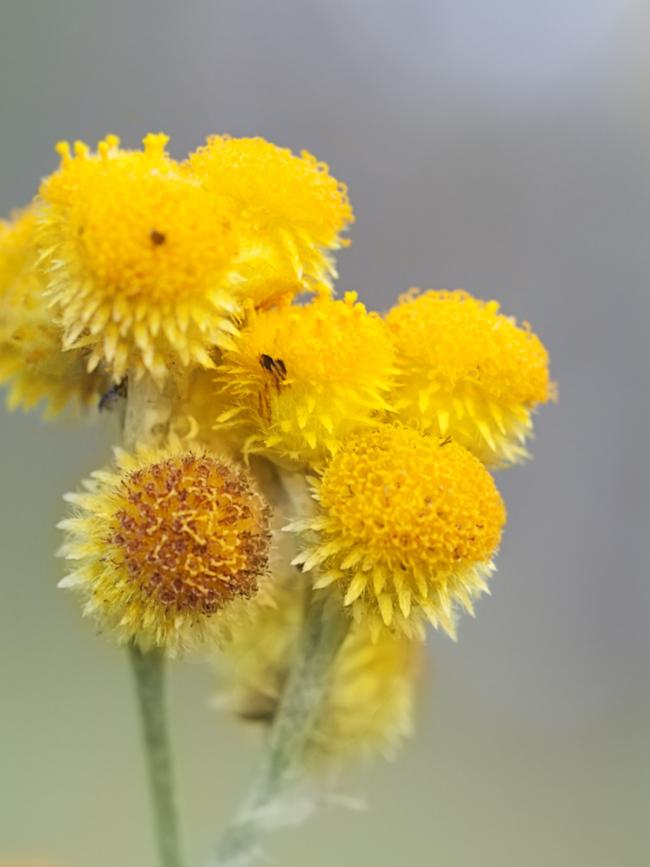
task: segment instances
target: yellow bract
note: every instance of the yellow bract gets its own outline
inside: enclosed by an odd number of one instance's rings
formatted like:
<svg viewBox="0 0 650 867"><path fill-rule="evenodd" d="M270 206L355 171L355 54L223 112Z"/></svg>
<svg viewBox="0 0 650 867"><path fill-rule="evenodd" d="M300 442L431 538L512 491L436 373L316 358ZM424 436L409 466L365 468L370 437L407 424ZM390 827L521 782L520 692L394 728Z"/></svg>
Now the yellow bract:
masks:
<svg viewBox="0 0 650 867"><path fill-rule="evenodd" d="M225 352L218 379L223 395L220 401L227 406L218 419L218 426L239 426L248 438L246 450L265 453L274 459L316 464L336 451L342 438L359 428L373 424L388 408L386 394L393 383L395 368L394 353L386 325L377 314L367 312L354 293L348 293L343 301L322 297L305 306L283 306L252 315L237 341L235 350Z"/></svg>
<svg viewBox="0 0 650 867"><path fill-rule="evenodd" d="M213 194L231 198L241 224L240 245L237 268L246 287L245 293L257 306L268 305L269 301L292 297L305 289L327 288L336 267L327 252L342 247L341 233L354 218L345 186L329 174L328 166L306 152L298 156L261 138L234 138L227 136L215 136L188 159L188 166Z"/></svg>
<svg viewBox="0 0 650 867"><path fill-rule="evenodd" d="M394 397L399 417L423 431L442 436L449 434L487 463L499 465L514 462L527 455L523 443L532 430L531 414L535 406L548 400L553 394L553 386L549 379L548 356L543 344L527 325L518 328L514 320L501 314L497 301L483 302L462 291L429 291L419 295L414 290L401 298L400 303L388 313L386 319L393 335L402 373Z"/></svg>
<svg viewBox="0 0 650 867"><path fill-rule="evenodd" d="M131 368L138 375L147 370L161 383L173 362L213 366L211 352L215 346L227 346L235 328L229 318L239 307L233 292L223 287L237 250L229 210L223 201L212 196L165 153L166 135L147 135L143 151L125 151L118 148L119 140L111 135L98 144L98 154L91 154L86 145L76 143L73 156L66 142L59 146L61 168L43 182L40 192L42 203L41 229L50 294L64 328L66 345L90 348L89 369L103 362L117 381Z"/></svg>
<svg viewBox="0 0 650 867"><path fill-rule="evenodd" d="M38 266L37 229L36 209L32 207L17 215L13 222L0 222L0 382L9 382L8 403L11 408L19 406L27 410L42 400L46 401L45 415L55 414L72 401L87 404L97 399L98 394L109 386L103 372L87 373L84 353L78 350L63 352L61 331L45 297L43 275Z"/></svg>
<svg viewBox="0 0 650 867"><path fill-rule="evenodd" d="M329 677L329 687L315 723L309 746L310 759L359 759L362 755L377 752L391 757L412 729L413 694L419 659L419 645L404 637L384 632L376 642L371 641L366 624L353 624L339 652ZM226 671L229 703L241 718L253 721L272 722L298 648L304 605L302 583L292 576L280 581L274 580L268 598L271 604L258 605L251 622L234 629L232 639L216 663Z"/></svg>
<svg viewBox="0 0 650 867"><path fill-rule="evenodd" d="M164 647L171 655L183 648L199 645L222 629L247 600L255 594L267 570L270 541L269 510L243 471L204 451L189 451L179 446L161 450L140 449L135 455L119 453L116 469L95 472L86 484L87 492L66 495L79 514L60 523L68 537L60 553L77 564L75 569L60 585L77 589L86 600L85 613L95 616L101 627L112 633L120 643L134 639L144 649L153 646Z"/></svg>
<svg viewBox="0 0 650 867"><path fill-rule="evenodd" d="M486 589L484 577L492 571L492 558L498 546L506 516L505 508L492 478L480 461L455 442L424 436L414 430L396 425L385 425L352 436L330 462L317 485L318 515L295 522L288 528L306 533L305 548L294 561L308 571L317 567L316 588L338 583L344 592L344 604L351 606L356 621L366 622L377 635L384 626L412 635L421 634L423 615L453 636L455 632L454 603L472 611L472 598Z"/></svg>

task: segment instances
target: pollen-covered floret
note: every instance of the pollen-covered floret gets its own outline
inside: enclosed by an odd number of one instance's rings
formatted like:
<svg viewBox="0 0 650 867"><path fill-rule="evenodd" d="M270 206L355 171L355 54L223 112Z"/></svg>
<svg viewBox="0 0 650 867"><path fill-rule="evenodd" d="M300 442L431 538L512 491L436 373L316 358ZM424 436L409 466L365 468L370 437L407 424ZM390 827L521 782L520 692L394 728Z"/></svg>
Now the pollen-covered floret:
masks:
<svg viewBox="0 0 650 867"><path fill-rule="evenodd" d="M267 571L270 539L268 506L253 488L247 473L205 451L188 451L180 446L161 450L140 449L136 454L118 453L118 466L111 470L95 472L86 484L86 492L66 496L76 508L76 515L60 523L67 536L61 554L77 565L60 585L78 590L85 602L85 613L94 616L102 627L120 642L134 640L144 649L158 645L173 655L178 650L199 645L223 632L258 589Z"/></svg>
<svg viewBox="0 0 650 867"><path fill-rule="evenodd" d="M60 143L61 168L43 181L40 191L42 205L41 228L49 292L62 323L66 346L89 348L89 370L103 362L117 382L131 369L138 375L146 370L161 383L172 363L212 366L212 348L230 344L230 336L236 329L230 318L240 309L234 294L224 286L236 249L230 211L223 200L212 195L165 153L167 136L150 134L144 139L142 152L122 150L115 135L100 141L95 155L82 143L75 144L73 153L67 143Z"/></svg>
<svg viewBox="0 0 650 867"><path fill-rule="evenodd" d="M305 533L304 549L294 561L306 571L315 570L315 587L341 586L344 606L350 606L356 621L367 623L376 636L386 627L410 635L421 635L424 618L455 636L455 603L472 612L472 599L487 589L485 578L493 570L492 559L498 547L506 516L505 507L492 478L478 459L460 445L448 439L439 440L403 426L386 425L351 436L333 458L315 486L319 509L317 515L296 521L287 528Z"/></svg>
<svg viewBox="0 0 650 867"><path fill-rule="evenodd" d="M305 306L281 306L265 312L253 313L237 340L235 349L224 353L217 380L221 393L219 403L224 407L217 420L217 427L236 426L246 438L245 450L264 453L276 460L317 464L336 451L342 439L353 431L376 423L389 408L386 395L393 383L395 370L394 352L385 322L358 302L355 293L347 293L343 301L322 297Z"/></svg>
<svg viewBox="0 0 650 867"><path fill-rule="evenodd" d="M257 306L266 306L282 298L289 299L303 290L328 288L336 269L329 252L342 246L341 234L353 218L346 187L329 174L328 166L306 152L298 156L261 138L233 138L225 135L209 137L206 145L190 156L188 162L190 169L214 193L231 199L239 216L241 239L237 268L245 295Z"/></svg>
<svg viewBox="0 0 650 867"><path fill-rule="evenodd" d="M31 207L19 213L12 222L0 222L0 382L8 384L7 402L10 408L19 407L29 409L41 401L45 401L45 415L54 415L69 404L88 405L107 387L108 379L102 371L87 372L85 354L79 350L63 351L61 330L44 295L44 278L38 265L37 226L36 208Z"/></svg>
<svg viewBox="0 0 650 867"><path fill-rule="evenodd" d="M356 759L375 752L391 758L412 729L413 697L421 646L402 635L394 635L385 630L374 643L365 624L352 624L332 667L327 692L314 724L309 746L309 757L314 761ZM217 663L225 681L227 703L241 719L271 723L298 650L304 605L301 583L292 576L290 580L274 581L268 599L273 603L257 606L252 622L234 630L232 639L219 656Z"/></svg>
<svg viewBox="0 0 650 867"><path fill-rule="evenodd" d="M532 413L536 406L549 400L555 392L549 378L548 355L541 341L526 324L518 326L515 320L502 314L496 301L483 302L462 291L428 291L420 295L412 289L385 317L394 338L401 370L399 384L393 395L399 417L422 431L440 436L449 434L488 464L503 465L518 461L527 456L524 442L532 432Z"/></svg>

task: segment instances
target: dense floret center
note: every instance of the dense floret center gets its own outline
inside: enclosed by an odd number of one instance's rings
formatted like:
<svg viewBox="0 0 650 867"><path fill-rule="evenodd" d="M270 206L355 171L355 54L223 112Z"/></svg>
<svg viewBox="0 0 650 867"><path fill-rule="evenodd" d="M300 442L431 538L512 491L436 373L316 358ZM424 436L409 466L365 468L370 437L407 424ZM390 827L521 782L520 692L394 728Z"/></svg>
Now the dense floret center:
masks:
<svg viewBox="0 0 650 867"><path fill-rule="evenodd" d="M181 458L161 461L129 473L119 486L108 538L109 556L125 567L136 591L179 613L213 614L236 596L248 598L256 592L258 579L267 569L269 540L268 517L262 502L250 488L245 478L227 465L209 456L188 455Z"/></svg>

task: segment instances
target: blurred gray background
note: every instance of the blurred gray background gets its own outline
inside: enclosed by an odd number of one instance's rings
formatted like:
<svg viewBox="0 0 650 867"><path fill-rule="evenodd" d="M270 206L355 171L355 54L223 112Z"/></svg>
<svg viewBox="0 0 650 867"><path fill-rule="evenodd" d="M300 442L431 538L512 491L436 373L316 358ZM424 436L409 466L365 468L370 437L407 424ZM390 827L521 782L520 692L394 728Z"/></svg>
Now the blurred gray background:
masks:
<svg viewBox="0 0 650 867"><path fill-rule="evenodd" d="M278 834L271 846L272 864L320 867L332 864L425 867L643 867L649 863L650 739L648 513L650 411L647 388L650 251L649 4L640 0L203 0L56 0L3 0L0 4L0 210L5 213L31 199L40 177L55 168L53 145L60 137L93 140L111 130L131 146L148 130L170 132L173 152L180 157L214 131L263 135L278 143L312 150L349 184L357 215L352 248L340 256L341 287L358 290L379 310L410 286L466 289L501 300L505 311L530 320L550 348L561 401L538 415L534 462L499 476L511 513L491 598L481 601L477 621L463 620L458 644L432 634L418 715L418 734L395 764L377 763L346 778L345 791L367 795L368 809L360 813L333 808L299 830ZM0 462L1 594L0 629L0 856L41 856L70 867L154 867L150 823L129 674L122 655L95 637L72 598L54 589L62 566L53 560L62 493L106 459L113 432L105 423L43 425L38 415L2 414ZM227 819L250 774L256 739L208 709L213 676L201 666L177 666L172 691L186 836L196 864Z"/></svg>

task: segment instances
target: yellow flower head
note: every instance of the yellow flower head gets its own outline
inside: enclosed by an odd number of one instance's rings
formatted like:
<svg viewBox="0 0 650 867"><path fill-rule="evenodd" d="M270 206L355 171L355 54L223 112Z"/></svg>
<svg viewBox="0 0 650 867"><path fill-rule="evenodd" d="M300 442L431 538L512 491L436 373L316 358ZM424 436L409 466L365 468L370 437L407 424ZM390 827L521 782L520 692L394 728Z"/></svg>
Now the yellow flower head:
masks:
<svg viewBox="0 0 650 867"><path fill-rule="evenodd" d="M493 569L491 560L499 544L506 516L505 507L491 476L477 458L455 442L427 437L412 429L390 424L352 436L330 462L315 489L320 508L318 515L295 522L288 528L308 533L308 541L294 563L301 564L306 572L318 566L316 588L339 583L356 620L367 623L376 635L384 626L412 635L422 634L423 615L435 626L441 626L453 637L455 633L454 602L472 612L472 599L487 588L484 579Z"/></svg>
<svg viewBox="0 0 650 867"><path fill-rule="evenodd" d="M38 267L37 228L36 208L32 207L23 211L11 222L0 222L0 382L7 382L9 386L7 401L10 408L20 406L27 410L42 400L46 401L46 415L56 414L67 404L77 402L85 405L96 400L98 395L109 386L102 372L87 373L85 355L79 350L63 351L61 330L53 317L44 293L43 275Z"/></svg>
<svg viewBox="0 0 650 867"><path fill-rule="evenodd" d="M141 449L134 455L119 453L116 469L95 472L86 484L87 492L66 496L77 508L77 515L60 523L68 535L61 554L77 565L60 585L75 588L85 600L85 613L93 615L104 629L113 633L119 642L134 640L144 649L159 645L173 655L177 650L199 645L220 631L256 592L267 570L270 539L268 508L243 471L204 451L187 451L178 446L160 450Z"/></svg>
<svg viewBox="0 0 650 867"><path fill-rule="evenodd" d="M222 288L236 248L228 209L164 152L168 136L150 134L144 139L142 152L121 150L116 136L108 136L93 155L85 144L77 143L72 154L68 143L60 143L61 167L41 184L43 245L46 249L49 290L63 324L66 346L82 346L91 349L89 369L103 362L117 381L131 368L139 375L147 369L160 383L172 362L212 366L211 349L229 344L229 334L236 330L229 318L239 308L233 293Z"/></svg>
<svg viewBox="0 0 650 867"><path fill-rule="evenodd" d="M395 394L395 402L401 419L423 431L442 436L449 434L488 464L501 465L517 461L527 456L523 441L532 433L531 413L538 404L548 401L553 395L553 386L549 379L548 355L542 343L526 324L519 327L513 319L500 313L497 301L483 302L462 291L428 291L420 295L411 290L385 317L393 335L401 368L401 379Z"/></svg>
<svg viewBox="0 0 650 867"><path fill-rule="evenodd" d="M384 631L374 643L365 624L353 624L332 667L327 695L315 722L309 748L312 760L354 759L375 752L391 757L412 729L413 695L421 647L403 636ZM297 650L304 607L300 584L293 578L282 582L274 581L269 604L258 606L252 621L235 628L232 639L219 656L220 669L226 676L228 703L241 718L253 721L272 722Z"/></svg>
<svg viewBox="0 0 650 867"><path fill-rule="evenodd" d="M261 138L232 138L228 136L215 136L208 139L207 144L189 157L188 166L214 194L231 198L240 217L242 242L237 266L247 296L259 307L282 297L289 298L306 289L326 288L336 269L328 252L342 246L341 233L354 218L345 186L329 174L328 166L306 152L298 156Z"/></svg>
<svg viewBox="0 0 650 867"><path fill-rule="evenodd" d="M217 377L231 406L219 415L218 424L240 425L249 438L245 449L265 453L274 458L304 463L317 463L336 450L342 438L357 429L373 424L388 407L385 397L393 382L395 361L389 334L384 321L357 301L355 293L347 293L343 301L322 297L305 306L281 306L252 316L237 341L236 349L226 353Z"/></svg>

